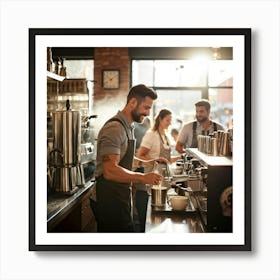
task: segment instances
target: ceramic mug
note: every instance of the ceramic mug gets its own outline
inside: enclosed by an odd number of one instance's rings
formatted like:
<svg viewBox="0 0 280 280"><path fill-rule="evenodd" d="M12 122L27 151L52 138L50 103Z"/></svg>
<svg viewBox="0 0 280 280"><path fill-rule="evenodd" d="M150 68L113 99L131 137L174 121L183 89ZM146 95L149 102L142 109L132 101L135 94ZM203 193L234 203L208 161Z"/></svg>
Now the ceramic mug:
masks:
<svg viewBox="0 0 280 280"><path fill-rule="evenodd" d="M170 196L168 200L168 204L172 207L172 209L177 211L181 211L185 210L186 207L188 203L189 198L185 196Z"/></svg>

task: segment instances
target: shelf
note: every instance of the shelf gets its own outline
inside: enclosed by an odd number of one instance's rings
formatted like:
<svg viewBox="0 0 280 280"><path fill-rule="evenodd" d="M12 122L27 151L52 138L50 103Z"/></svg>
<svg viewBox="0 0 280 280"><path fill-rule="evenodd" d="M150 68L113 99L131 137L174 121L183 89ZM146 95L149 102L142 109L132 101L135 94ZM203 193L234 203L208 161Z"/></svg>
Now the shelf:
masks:
<svg viewBox="0 0 280 280"><path fill-rule="evenodd" d="M62 82L66 77L65 76L61 76L57 74L53 73L49 71L47 71L47 77L52 79L56 81Z"/></svg>

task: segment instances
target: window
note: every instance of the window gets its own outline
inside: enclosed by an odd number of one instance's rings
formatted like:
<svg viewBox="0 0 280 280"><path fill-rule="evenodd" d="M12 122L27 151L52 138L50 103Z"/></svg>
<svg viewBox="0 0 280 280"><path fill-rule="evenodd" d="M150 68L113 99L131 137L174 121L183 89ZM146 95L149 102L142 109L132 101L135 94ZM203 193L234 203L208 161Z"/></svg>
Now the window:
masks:
<svg viewBox="0 0 280 280"><path fill-rule="evenodd" d="M206 61L186 60L133 60L132 64L133 74L133 84L145 83L147 86L160 87L184 87L206 86L207 70L207 65Z"/></svg>
<svg viewBox="0 0 280 280"><path fill-rule="evenodd" d="M94 60L92 59L80 59L74 60L66 59L68 60L64 60L64 65L66 68L66 74L67 78L72 79L86 79L87 81L87 87L89 95L85 97L86 96L81 96L71 97L74 101L74 99L77 99L75 104L76 108L74 109L78 109L81 110L84 115L90 115L93 111L93 97L94 91L93 93L94 84L93 79L94 81ZM87 105L88 109L84 109L84 105L86 99L88 103Z"/></svg>
<svg viewBox="0 0 280 280"><path fill-rule="evenodd" d="M169 61L171 60L165 60L161 61L155 61L154 66L155 64L155 87L189 87L202 86L206 86L206 64L202 62L187 60L183 61L179 60Z"/></svg>
<svg viewBox="0 0 280 280"><path fill-rule="evenodd" d="M208 68L209 66L208 77L208 85L211 87L221 87L223 86L232 87L233 83L232 85L233 80L232 78L233 76L232 61L230 60L225 61L221 60L215 60L213 61L209 61Z"/></svg>
<svg viewBox="0 0 280 280"><path fill-rule="evenodd" d="M153 87L154 85L154 61L152 60L133 60L132 63L132 83L133 85L140 84L145 84L146 86Z"/></svg>
<svg viewBox="0 0 280 280"><path fill-rule="evenodd" d="M233 96L232 89L223 88L219 88L213 89L209 88L209 100L211 104L211 119L220 123L226 127L230 128L232 119L233 111L232 102L233 104Z"/></svg>
<svg viewBox="0 0 280 280"><path fill-rule="evenodd" d="M165 89L167 90L157 90L158 98L155 104L155 112L157 112L164 108L171 110L173 115L172 125L171 125L170 129L175 128L180 130L183 124L187 122L191 121L195 119L195 111L194 104L197 100L201 98L201 90L171 90Z"/></svg>
<svg viewBox="0 0 280 280"><path fill-rule="evenodd" d="M132 60L132 86L141 83L156 89L158 97L153 108L152 117L162 108L170 109L173 113L174 126L178 129L181 121L184 123L195 119L195 108L194 103L202 98L210 99L211 107L211 118L219 122L226 127L228 127L233 114L232 101L233 103L233 77L232 60L222 60L191 59L187 60Z"/></svg>
<svg viewBox="0 0 280 280"><path fill-rule="evenodd" d="M84 78L88 80L93 80L93 75L94 71L93 66L94 68L94 64L93 60L64 60L64 65L66 68L67 79L68 78L73 78L73 79L77 78L82 79Z"/></svg>

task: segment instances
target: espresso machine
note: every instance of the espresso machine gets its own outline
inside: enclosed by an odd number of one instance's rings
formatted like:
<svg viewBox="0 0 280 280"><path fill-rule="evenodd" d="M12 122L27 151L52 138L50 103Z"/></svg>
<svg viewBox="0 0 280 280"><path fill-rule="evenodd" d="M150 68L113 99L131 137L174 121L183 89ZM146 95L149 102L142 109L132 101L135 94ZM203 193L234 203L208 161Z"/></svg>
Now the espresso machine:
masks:
<svg viewBox="0 0 280 280"><path fill-rule="evenodd" d="M81 163L80 155L81 139L81 118L80 111L71 110L69 99L66 102L66 110L52 112L52 133L53 137L51 147L48 151L48 191L58 193L67 194L71 195L77 191L79 186L85 186L84 172Z"/></svg>
<svg viewBox="0 0 280 280"><path fill-rule="evenodd" d="M232 198L233 190L232 171L233 163L231 157L221 156L214 156L208 153L202 152L195 148L188 148L188 154L185 161L186 171L189 177L187 181L187 187L191 188L193 194L195 198L198 210L202 219L203 224L208 232L232 232L232 212L233 202Z"/></svg>

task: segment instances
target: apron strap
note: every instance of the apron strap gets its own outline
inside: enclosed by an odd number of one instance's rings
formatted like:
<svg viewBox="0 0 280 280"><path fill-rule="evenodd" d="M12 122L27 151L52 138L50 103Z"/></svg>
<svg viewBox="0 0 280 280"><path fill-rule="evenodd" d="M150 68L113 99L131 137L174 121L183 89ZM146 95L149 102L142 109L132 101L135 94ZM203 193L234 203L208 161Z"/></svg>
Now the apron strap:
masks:
<svg viewBox="0 0 280 280"><path fill-rule="evenodd" d="M212 122L214 126L214 131L217 131L217 123L216 122Z"/></svg>
<svg viewBox="0 0 280 280"><path fill-rule="evenodd" d="M197 141L197 133L196 131L197 127L197 123L198 122L194 121L192 127L193 135L192 139L191 148L196 148L198 144Z"/></svg>
<svg viewBox="0 0 280 280"><path fill-rule="evenodd" d="M125 125L122 120L116 117L114 117L112 118L105 123L108 123L114 121L116 121L120 123L123 127L126 133L127 139L127 150L123 157L120 160L120 161L119 165L127 169L131 170L132 168L132 166L128 165L128 161L130 164L130 160L132 164L133 162L133 158L135 151L135 140L132 132L132 138L129 137L129 134L127 129L125 126Z"/></svg>
<svg viewBox="0 0 280 280"><path fill-rule="evenodd" d="M129 136L126 128L124 124L119 118L115 117L114 117L110 119L106 122L106 124L113 121L117 121L117 122L121 123L125 130L128 140L129 140Z"/></svg>
<svg viewBox="0 0 280 280"><path fill-rule="evenodd" d="M168 148L168 149L165 148L163 139L159 131L157 131L159 135L161 141L160 144L160 156L165 158L170 161L171 157L171 149L170 144L167 137L166 136L165 134L167 144Z"/></svg>

